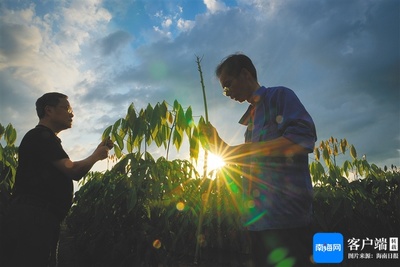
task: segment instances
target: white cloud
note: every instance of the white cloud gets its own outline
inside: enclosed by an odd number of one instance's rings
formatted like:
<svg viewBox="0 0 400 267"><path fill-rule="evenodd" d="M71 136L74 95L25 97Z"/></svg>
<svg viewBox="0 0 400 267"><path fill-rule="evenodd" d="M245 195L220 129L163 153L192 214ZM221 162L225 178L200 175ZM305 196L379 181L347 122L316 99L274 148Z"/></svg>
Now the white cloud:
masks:
<svg viewBox="0 0 400 267"><path fill-rule="evenodd" d="M62 17L65 21L65 25L74 25L78 29L90 31L98 28L101 23L110 21L112 17L108 11L101 6L102 0L73 0L70 5L66 6L62 9Z"/></svg>
<svg viewBox="0 0 400 267"><path fill-rule="evenodd" d="M170 18L168 18L162 22L163 29L164 28L169 28L172 24L172 19Z"/></svg>
<svg viewBox="0 0 400 267"><path fill-rule="evenodd" d="M45 92L54 91L60 91L69 95L73 98L78 91L74 86L87 76L82 68L82 64L85 59L81 54L82 48L88 45L89 39L104 33L104 27L111 20L111 15L104 9L99 6L100 1L74 1L66 6L62 6L67 2L62 2L48 13L40 17L36 14L34 5L13 10L2 8L0 19L0 78L0 99L1 105L0 119L1 123L13 123L19 131L19 137L30 128L34 126L37 120L34 110L34 104L37 98Z"/></svg>
<svg viewBox="0 0 400 267"><path fill-rule="evenodd" d="M195 22L190 20L185 20L181 18L179 18L177 22L177 26L179 30L185 32L190 30L195 26Z"/></svg>
<svg viewBox="0 0 400 267"><path fill-rule="evenodd" d="M171 40L172 34L169 30L161 28L157 26L153 26L153 29L156 34L155 36L154 34L155 39L153 40L158 40L166 38Z"/></svg>
<svg viewBox="0 0 400 267"><path fill-rule="evenodd" d="M224 11L228 8L227 7L224 3L219 0L204 0L204 4L205 4L208 10L211 14L213 14L220 11Z"/></svg>
<svg viewBox="0 0 400 267"><path fill-rule="evenodd" d="M80 52L82 44L87 41L89 37L94 37L98 33L104 33L105 28L112 17L108 11L100 6L101 2L100 0L87 0L83 1L79 0L73 0L69 6L62 7L60 16L61 20L59 23L60 30L56 38L61 41L60 45L64 50L69 51L72 55L76 55Z"/></svg>

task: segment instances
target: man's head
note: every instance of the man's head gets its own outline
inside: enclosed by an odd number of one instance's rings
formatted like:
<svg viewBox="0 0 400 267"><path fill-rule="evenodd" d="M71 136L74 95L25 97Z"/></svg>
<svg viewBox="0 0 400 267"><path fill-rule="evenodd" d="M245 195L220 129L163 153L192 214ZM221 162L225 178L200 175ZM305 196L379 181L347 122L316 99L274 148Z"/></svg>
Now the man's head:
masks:
<svg viewBox="0 0 400 267"><path fill-rule="evenodd" d="M224 59L217 67L216 70L216 75L219 79L223 71L225 74L236 77L239 75L242 70L242 69L246 69L251 74L253 78L257 81L257 73L255 67L252 62L250 58L243 54L232 54Z"/></svg>
<svg viewBox="0 0 400 267"><path fill-rule="evenodd" d="M231 98L237 101L242 102L246 100L250 101L254 91L260 87L257 81L257 72L250 58L245 55L241 54L233 54L224 59L216 68L216 75L219 79L225 94Z"/></svg>
<svg viewBox="0 0 400 267"><path fill-rule="evenodd" d="M36 101L36 111L41 123L45 125L50 128L57 133L62 130L69 128L71 128L72 124L73 112L71 107L68 101L68 97L63 94L55 92L45 94Z"/></svg>

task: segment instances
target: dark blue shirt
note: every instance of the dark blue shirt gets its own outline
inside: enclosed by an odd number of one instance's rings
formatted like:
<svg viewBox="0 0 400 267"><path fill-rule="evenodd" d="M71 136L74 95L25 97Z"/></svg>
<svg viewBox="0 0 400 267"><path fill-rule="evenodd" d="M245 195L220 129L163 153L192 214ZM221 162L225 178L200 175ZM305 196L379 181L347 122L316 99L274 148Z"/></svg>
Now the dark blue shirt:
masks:
<svg viewBox="0 0 400 267"><path fill-rule="evenodd" d="M308 154L301 154L288 157L249 156L245 165L243 179L244 200L243 204L244 212L243 220L244 226L251 230L258 230L300 227L310 223L312 214L312 187L308 164ZM280 137L284 137L312 152L317 138L313 120L293 91L284 87L261 87L254 93L255 105L251 105L240 121L241 124L247 125L245 136L245 142L259 142L272 140Z"/></svg>

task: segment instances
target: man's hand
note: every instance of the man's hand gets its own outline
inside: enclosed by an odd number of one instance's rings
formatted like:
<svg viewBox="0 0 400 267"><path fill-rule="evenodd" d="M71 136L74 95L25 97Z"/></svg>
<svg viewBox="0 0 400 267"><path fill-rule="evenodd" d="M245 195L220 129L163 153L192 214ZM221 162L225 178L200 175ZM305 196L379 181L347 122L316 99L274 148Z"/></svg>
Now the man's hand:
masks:
<svg viewBox="0 0 400 267"><path fill-rule="evenodd" d="M108 154L109 150L113 148L113 143L110 139L109 136L108 138L104 140L101 142L93 153L93 154L98 160L102 160L108 157Z"/></svg>
<svg viewBox="0 0 400 267"><path fill-rule="evenodd" d="M110 151L113 147L113 143L110 139L110 137L108 137L102 141L99 146L101 145L106 146L109 148Z"/></svg>
<svg viewBox="0 0 400 267"><path fill-rule="evenodd" d="M102 141L91 155L85 159L78 161L72 161L68 158L58 160L53 162L54 166L62 172L68 177L74 180L78 180L88 173L88 172L97 161L102 160L107 158L109 150L114 146L112 142L109 138Z"/></svg>
<svg viewBox="0 0 400 267"><path fill-rule="evenodd" d="M220 137L216 129L211 123L207 122L208 123L199 123L199 126L200 140L204 148L211 151L215 151L223 145L225 145L225 143Z"/></svg>

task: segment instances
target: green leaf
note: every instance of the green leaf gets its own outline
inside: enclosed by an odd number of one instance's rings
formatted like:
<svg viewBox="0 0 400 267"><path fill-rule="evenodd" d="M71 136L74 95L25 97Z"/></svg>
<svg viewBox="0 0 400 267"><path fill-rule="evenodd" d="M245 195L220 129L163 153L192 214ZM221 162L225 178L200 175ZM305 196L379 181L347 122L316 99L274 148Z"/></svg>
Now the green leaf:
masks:
<svg viewBox="0 0 400 267"><path fill-rule="evenodd" d="M334 185L335 185L337 180L338 180L341 175L340 168L338 166L332 165L331 165L329 169L329 175L331 180L331 184Z"/></svg>
<svg viewBox="0 0 400 267"><path fill-rule="evenodd" d="M0 162L4 161L3 160L3 153L4 153L2 145L0 143Z"/></svg>
<svg viewBox="0 0 400 267"><path fill-rule="evenodd" d="M350 150L350 154L353 159L356 159L357 157L357 153L355 148L354 145L351 145Z"/></svg>
<svg viewBox="0 0 400 267"><path fill-rule="evenodd" d="M120 149L123 150L124 146L123 137L122 137L116 133L113 133L113 140L116 141Z"/></svg>
<svg viewBox="0 0 400 267"><path fill-rule="evenodd" d="M116 156L118 159L121 158L122 154L121 150L115 143L114 145L114 152Z"/></svg>
<svg viewBox="0 0 400 267"><path fill-rule="evenodd" d="M145 120L150 123L151 119L152 119L153 107L152 108L151 104L148 104L146 109L145 112Z"/></svg>
<svg viewBox="0 0 400 267"><path fill-rule="evenodd" d="M118 129L121 123L122 119L119 119L114 123L113 128L112 132L113 130L113 132L117 132Z"/></svg>
<svg viewBox="0 0 400 267"><path fill-rule="evenodd" d="M190 145L190 157L196 160L197 162L199 151L200 144L199 146L198 132L197 127L194 127L193 134L191 138L189 139Z"/></svg>
<svg viewBox="0 0 400 267"><path fill-rule="evenodd" d="M333 155L336 156L338 155L338 148L336 144L334 144L333 149Z"/></svg>
<svg viewBox="0 0 400 267"><path fill-rule="evenodd" d="M176 99L174 102L174 105L173 106L175 111L178 111L179 110L181 105L179 103Z"/></svg>
<svg viewBox="0 0 400 267"><path fill-rule="evenodd" d="M159 105L160 107L160 115L164 124L168 117L168 107L166 101L164 101Z"/></svg>
<svg viewBox="0 0 400 267"><path fill-rule="evenodd" d="M142 135L143 135L142 120L141 116L140 118L139 116L135 121L133 125L131 130L132 136L132 140L135 140Z"/></svg>
<svg viewBox="0 0 400 267"><path fill-rule="evenodd" d="M136 117L136 113L133 101L129 106L128 109L127 114L131 115L132 114L133 115L134 113Z"/></svg>
<svg viewBox="0 0 400 267"><path fill-rule="evenodd" d="M315 159L318 161L320 160L320 152L318 148L316 146L314 150Z"/></svg>
<svg viewBox="0 0 400 267"><path fill-rule="evenodd" d="M176 127L182 130L185 130L187 126L187 125L184 112L181 105L177 111L176 118Z"/></svg>
<svg viewBox="0 0 400 267"><path fill-rule="evenodd" d="M127 125L131 130L134 126L135 122L137 118L135 109L134 108L133 103L129 106L128 111L126 117Z"/></svg>
<svg viewBox="0 0 400 267"><path fill-rule="evenodd" d="M366 160L362 160L362 164L365 176L367 176L369 174L370 170L370 165Z"/></svg>
<svg viewBox="0 0 400 267"><path fill-rule="evenodd" d="M352 165L350 161L346 160L343 164L343 170L346 175L346 177L349 177L349 171L352 167Z"/></svg>
<svg viewBox="0 0 400 267"><path fill-rule="evenodd" d="M178 151L182 143L182 136L179 132L177 128L175 128L173 134L173 143L175 146Z"/></svg>
<svg viewBox="0 0 400 267"><path fill-rule="evenodd" d="M129 132L128 137L126 142L127 148L128 153L132 153L134 145L134 140L133 140L131 132Z"/></svg>
<svg viewBox="0 0 400 267"><path fill-rule="evenodd" d="M152 129L157 125L160 123L161 114L160 111L160 107L158 103L154 108L154 110L153 110L151 119L150 124L151 129Z"/></svg>
<svg viewBox="0 0 400 267"><path fill-rule="evenodd" d="M325 164L329 167L331 165L330 162L330 158L329 151L328 147L324 147L323 150L323 158L325 162Z"/></svg>
<svg viewBox="0 0 400 267"><path fill-rule="evenodd" d="M345 154L346 149L347 145L347 141L346 139L342 139L340 142L340 147L341 153Z"/></svg>
<svg viewBox="0 0 400 267"><path fill-rule="evenodd" d="M174 117L172 113L173 112L167 111L167 120L169 124L173 124L174 120Z"/></svg>
<svg viewBox="0 0 400 267"><path fill-rule="evenodd" d="M161 123L161 118L159 105L157 104L154 109L152 115L152 117L150 123L150 129L152 138L155 139L159 130Z"/></svg>
<svg viewBox="0 0 400 267"><path fill-rule="evenodd" d="M185 116L187 125L192 125L194 123L193 120L192 113L192 109L190 105L186 111Z"/></svg>
<svg viewBox="0 0 400 267"><path fill-rule="evenodd" d="M124 118L119 119L121 120L120 124L119 135L121 135L123 137L125 136L129 128L130 128L128 123L126 119Z"/></svg>
<svg viewBox="0 0 400 267"><path fill-rule="evenodd" d="M5 132L5 129L1 123L0 124L0 140Z"/></svg>
<svg viewBox="0 0 400 267"><path fill-rule="evenodd" d="M107 127L104 131L102 135L102 140L103 140L107 139L110 135L112 129L112 125L111 125Z"/></svg>
<svg viewBox="0 0 400 267"><path fill-rule="evenodd" d="M186 128L185 129L186 133L190 140L191 137L192 129L194 127L194 123L192 113L192 109L190 105L186 111L185 116L185 124Z"/></svg>
<svg viewBox="0 0 400 267"><path fill-rule="evenodd" d="M13 145L16 139L17 135L15 128L10 124L8 124L5 130L5 135L4 137L8 146L9 146Z"/></svg>

